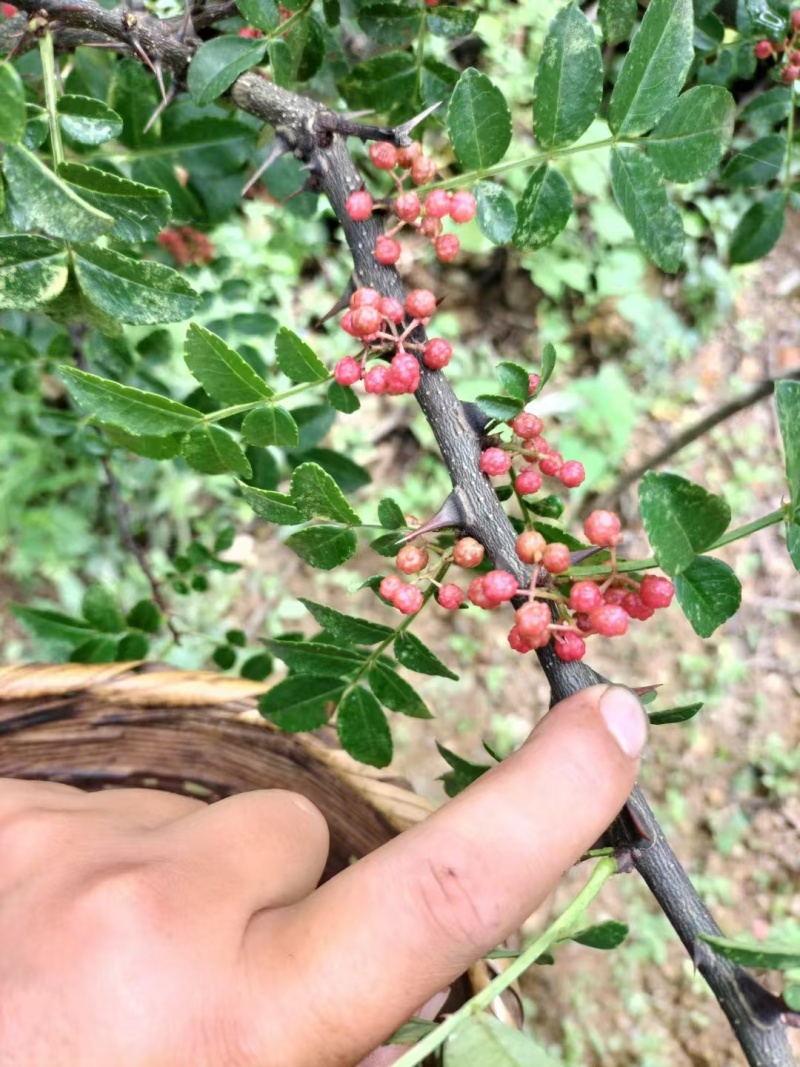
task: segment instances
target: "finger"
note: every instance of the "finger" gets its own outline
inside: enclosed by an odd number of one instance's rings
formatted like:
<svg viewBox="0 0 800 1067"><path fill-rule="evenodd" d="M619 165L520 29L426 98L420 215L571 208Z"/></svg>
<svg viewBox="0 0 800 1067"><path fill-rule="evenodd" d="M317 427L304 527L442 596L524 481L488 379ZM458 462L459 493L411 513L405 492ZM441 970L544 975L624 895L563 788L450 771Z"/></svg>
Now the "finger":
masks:
<svg viewBox="0 0 800 1067"><path fill-rule="evenodd" d="M286 951L301 957L314 951L315 1031L328 1034L327 1052L333 1056L337 1043L342 1062L350 1062L376 1045L428 997L448 984L478 957L499 943L537 908L569 866L598 838L622 807L634 783L638 756L646 740L647 720L636 696L623 687L595 686L564 701L542 720L525 746L428 819L331 880L295 909L286 928ZM274 929L256 922L249 929L252 952L269 956ZM348 1026L342 1006L359 1004L358 1026Z"/></svg>

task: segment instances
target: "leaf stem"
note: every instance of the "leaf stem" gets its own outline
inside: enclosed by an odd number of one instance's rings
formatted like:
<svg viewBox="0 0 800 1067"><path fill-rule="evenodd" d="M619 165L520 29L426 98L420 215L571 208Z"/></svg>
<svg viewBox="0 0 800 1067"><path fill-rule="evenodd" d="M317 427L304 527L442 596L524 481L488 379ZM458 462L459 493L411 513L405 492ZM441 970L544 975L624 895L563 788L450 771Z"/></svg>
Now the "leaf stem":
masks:
<svg viewBox="0 0 800 1067"><path fill-rule="evenodd" d="M57 173L59 168L64 161L64 152L57 112L57 87L54 48L52 36L48 28L41 37L39 46L43 75L43 79L46 107L48 115L54 169Z"/></svg>
<svg viewBox="0 0 800 1067"><path fill-rule="evenodd" d="M280 402L292 396L299 394L317 386L323 385L331 381L334 375L330 374L326 378L296 385L282 392L276 393L261 400L230 406L216 411L203 416L203 423L213 423L262 406L270 406Z"/></svg>
<svg viewBox="0 0 800 1067"><path fill-rule="evenodd" d="M420 1041L397 1061L394 1067L415 1067L439 1047L470 1018L490 1006L492 1002L520 976L555 942L568 937L582 921L585 910L609 878L618 871L616 858L606 857L598 862L585 886L560 916L503 971L483 989Z"/></svg>

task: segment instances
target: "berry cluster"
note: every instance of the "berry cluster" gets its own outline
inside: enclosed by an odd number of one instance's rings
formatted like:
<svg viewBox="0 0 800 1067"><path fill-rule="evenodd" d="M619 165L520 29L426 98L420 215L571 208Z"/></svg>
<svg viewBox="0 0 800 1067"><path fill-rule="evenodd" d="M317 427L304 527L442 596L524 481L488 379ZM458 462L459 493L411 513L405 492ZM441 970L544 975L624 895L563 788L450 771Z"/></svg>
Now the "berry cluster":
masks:
<svg viewBox="0 0 800 1067"><path fill-rule="evenodd" d="M794 8L790 16L790 25L791 33L781 42L764 39L757 42L754 47L755 56L760 60L775 58L781 61L780 77L784 84L791 85L800 79L800 8Z"/></svg>
<svg viewBox="0 0 800 1067"><path fill-rule="evenodd" d="M206 235L189 226L177 228L167 228L160 232L157 238L158 244L171 254L177 263L182 266L191 264L199 266L211 263L215 257L215 248Z"/></svg>
<svg viewBox="0 0 800 1067"><path fill-rule="evenodd" d="M528 496L536 493L542 488L544 476L558 479L567 489L579 487L586 478L583 464L576 460L565 460L561 454L550 446L542 434L545 425L540 418L531 412L523 411L510 422L511 429L522 444L491 445L481 453L480 470L489 477L498 477L509 474L517 457L523 465L513 475L514 489L519 496ZM531 375L529 390L534 393L538 386L538 375Z"/></svg>

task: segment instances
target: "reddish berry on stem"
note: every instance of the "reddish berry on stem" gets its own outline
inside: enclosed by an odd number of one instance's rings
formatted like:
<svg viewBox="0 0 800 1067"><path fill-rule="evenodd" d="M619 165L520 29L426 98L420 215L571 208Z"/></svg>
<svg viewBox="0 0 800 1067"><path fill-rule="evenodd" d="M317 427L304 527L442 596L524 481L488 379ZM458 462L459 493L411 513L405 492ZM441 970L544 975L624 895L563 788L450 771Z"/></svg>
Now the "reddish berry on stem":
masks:
<svg viewBox="0 0 800 1067"><path fill-rule="evenodd" d="M674 595L674 585L668 578L652 575L648 575L643 578L639 590L639 595L643 603L647 606L654 609L665 608L669 606Z"/></svg>
<svg viewBox="0 0 800 1067"><path fill-rule="evenodd" d="M433 338L427 342L424 350L423 359L424 364L430 369L435 370L442 369L449 364L453 352L452 347L449 342L441 338Z"/></svg>
<svg viewBox="0 0 800 1067"><path fill-rule="evenodd" d="M405 305L408 314L414 318L421 319L429 318L436 311L436 299L434 295L430 290L424 289L414 289L407 295Z"/></svg>
<svg viewBox="0 0 800 1067"><path fill-rule="evenodd" d="M528 530L520 534L516 540L515 545L516 552L521 561L530 565L541 561L546 545L545 539L538 531Z"/></svg>
<svg viewBox="0 0 800 1067"><path fill-rule="evenodd" d="M371 145L369 149L370 158L373 164L379 169L390 171L397 165L397 150L394 146L387 142L376 142Z"/></svg>
<svg viewBox="0 0 800 1067"><path fill-rule="evenodd" d="M781 79L784 84L788 85L792 84L800 79L800 66L792 64L789 64L783 68L781 75Z"/></svg>
<svg viewBox="0 0 800 1067"><path fill-rule="evenodd" d="M450 214L450 195L444 190L433 190L426 195L424 203L426 217L442 218Z"/></svg>
<svg viewBox="0 0 800 1067"><path fill-rule="evenodd" d="M395 575L390 575L383 578L379 586L379 591L380 595L391 602L398 591L402 588L404 584L400 578Z"/></svg>
<svg viewBox="0 0 800 1067"><path fill-rule="evenodd" d="M374 255L377 261L383 265L391 265L397 262L401 254L401 247L398 241L384 235L380 235L376 240Z"/></svg>
<svg viewBox="0 0 800 1067"><path fill-rule="evenodd" d="M536 438L541 434L543 428L543 424L542 420L532 413L526 412L522 412L511 421L510 425L513 432L519 437L523 439Z"/></svg>
<svg viewBox="0 0 800 1067"><path fill-rule="evenodd" d="M569 607L573 612L587 614L603 605L603 596L598 586L593 581L579 581L572 586L569 597Z"/></svg>
<svg viewBox="0 0 800 1067"><path fill-rule="evenodd" d="M364 377L364 387L367 393L374 394L381 394L387 391L388 384L389 368L385 365L376 365L368 370Z"/></svg>
<svg viewBox="0 0 800 1067"><path fill-rule="evenodd" d="M411 176L412 182L416 185L422 185L432 181L436 173L436 165L434 161L427 157L421 155L413 160L411 167Z"/></svg>
<svg viewBox="0 0 800 1067"><path fill-rule="evenodd" d="M363 221L367 219L371 216L373 208L373 199L369 192L365 190L357 190L348 196L345 203L345 209L352 220L357 221Z"/></svg>
<svg viewBox="0 0 800 1067"><path fill-rule="evenodd" d="M563 464L563 458L559 452L550 452L543 457L539 463L539 468L542 473L551 477L559 477Z"/></svg>
<svg viewBox="0 0 800 1067"><path fill-rule="evenodd" d="M453 550L453 558L455 563L459 566L465 568L473 568L479 565L483 561L485 553L484 547L475 539L471 537L464 537L456 541Z"/></svg>
<svg viewBox="0 0 800 1067"><path fill-rule="evenodd" d="M619 517L612 512L601 510L596 510L589 515L584 523L584 533L591 544L601 547L611 547L619 544L621 538L620 534L621 524Z"/></svg>
<svg viewBox="0 0 800 1067"><path fill-rule="evenodd" d="M402 613L406 615L410 615L416 613L422 606L424 599L422 591L414 585L403 585L393 597L393 602L396 608Z"/></svg>
<svg viewBox="0 0 800 1067"><path fill-rule="evenodd" d="M571 561L569 547L565 544L556 542L547 545L542 556L542 564L549 573L556 574L564 573L570 566Z"/></svg>
<svg viewBox="0 0 800 1067"><path fill-rule="evenodd" d="M768 40L762 40L757 42L754 48L754 53L758 59L766 59L773 55L773 48L771 42Z"/></svg>
<svg viewBox="0 0 800 1067"><path fill-rule="evenodd" d="M453 234L445 234L435 239L434 245L436 257L441 262L452 262L457 256L460 249L460 242L458 237Z"/></svg>
<svg viewBox="0 0 800 1067"><path fill-rule="evenodd" d="M558 475L563 485L568 488L575 488L581 485L585 479L585 470L582 463L572 460L564 463Z"/></svg>
<svg viewBox="0 0 800 1067"><path fill-rule="evenodd" d="M397 165L403 169L409 169L412 165L413 161L419 157L422 152L422 148L419 142L412 142L411 145L398 149L397 156Z"/></svg>
<svg viewBox="0 0 800 1067"><path fill-rule="evenodd" d="M403 321L405 317L405 311L401 302L394 298L386 297L382 297L378 305L379 310L385 319L397 325Z"/></svg>
<svg viewBox="0 0 800 1067"><path fill-rule="evenodd" d="M427 566L429 559L428 551L411 544L404 546L399 552L396 558L396 565L401 572L408 574L413 574L421 571Z"/></svg>
<svg viewBox="0 0 800 1067"><path fill-rule="evenodd" d="M604 601L606 604L610 604L618 606L622 606L627 594L626 589L619 587L611 587L606 589L603 595Z"/></svg>
<svg viewBox="0 0 800 1067"><path fill-rule="evenodd" d="M800 31L800 8L794 8L791 13L791 26L794 31Z"/></svg>
<svg viewBox="0 0 800 1067"><path fill-rule="evenodd" d="M421 220L419 232L422 236L433 239L437 238L442 232L442 223L440 219L432 217L426 217Z"/></svg>
<svg viewBox="0 0 800 1067"><path fill-rule="evenodd" d="M621 636L627 632L629 616L622 606L614 604L605 604L590 613L589 618L592 626L600 634L607 637Z"/></svg>
<svg viewBox="0 0 800 1067"><path fill-rule="evenodd" d="M370 306L373 307L379 307L382 298L376 290L370 287L361 287L354 292L350 299L350 308L354 310L360 307Z"/></svg>
<svg viewBox="0 0 800 1067"><path fill-rule="evenodd" d="M533 650L534 646L530 641L521 635L518 626L514 625L508 635L508 643L513 650L521 654L526 654Z"/></svg>
<svg viewBox="0 0 800 1067"><path fill-rule="evenodd" d="M439 604L444 608L448 610L458 610L464 599L464 593L459 586L452 583L448 583L441 586L438 592L437 597Z"/></svg>
<svg viewBox="0 0 800 1067"><path fill-rule="evenodd" d="M529 373L529 395L533 395L539 387L540 381L540 375L536 373Z"/></svg>
<svg viewBox="0 0 800 1067"><path fill-rule="evenodd" d="M337 383L343 386L351 386L361 379L361 366L359 362L352 357L345 357L337 362L334 371L334 376Z"/></svg>
<svg viewBox="0 0 800 1067"><path fill-rule="evenodd" d="M521 635L526 638L536 641L548 634L548 629L552 622L552 615L549 607L541 601L532 601L518 609L515 614L515 623Z"/></svg>
<svg viewBox="0 0 800 1067"><path fill-rule="evenodd" d="M415 392L419 385L420 379L420 370L419 365L415 357L405 352L399 352L392 358L387 378L387 392L393 395L398 395Z"/></svg>
<svg viewBox="0 0 800 1067"><path fill-rule="evenodd" d="M421 209L420 201L417 193L412 191L398 196L395 202L394 209L397 216L404 221L409 222L413 222L419 217Z"/></svg>
<svg viewBox="0 0 800 1067"><path fill-rule="evenodd" d="M491 447L482 452L480 463L480 470L485 474L491 477L500 476L506 474L511 467L512 461L511 455L502 449L495 447Z"/></svg>
<svg viewBox="0 0 800 1067"><path fill-rule="evenodd" d="M486 595L490 600L500 603L510 600L517 594L519 585L515 577L505 570L493 570L483 576L483 587Z"/></svg>
<svg viewBox="0 0 800 1067"><path fill-rule="evenodd" d="M562 661L568 662L580 660L584 657L586 650L586 646L584 640L576 634L571 632L561 634L557 634L554 642L556 654Z"/></svg>
<svg viewBox="0 0 800 1067"><path fill-rule="evenodd" d="M238 35L239 37L248 38L259 39L263 37L263 32L259 29L252 27L246 27L239 30ZM4 10L8 5L4 4L2 6Z"/></svg>
<svg viewBox="0 0 800 1067"><path fill-rule="evenodd" d="M356 336L352 323L352 311L347 310L342 317L340 324L341 328L347 333L352 336Z"/></svg>
<svg viewBox="0 0 800 1067"><path fill-rule="evenodd" d="M381 326L382 317L377 308L368 305L358 308L351 312L351 322L353 333L357 336L363 338L376 332Z"/></svg>
<svg viewBox="0 0 800 1067"><path fill-rule="evenodd" d="M628 592L624 597L621 605L630 617L640 621L645 621L654 615L654 609L646 605L638 593L632 592Z"/></svg>
<svg viewBox="0 0 800 1067"><path fill-rule="evenodd" d="M542 476L533 467L529 467L522 470L517 476L514 483L516 491L522 496L535 494L541 489L543 482Z"/></svg>
<svg viewBox="0 0 800 1067"><path fill-rule="evenodd" d="M482 577L476 577L470 583L467 594L469 600L476 606L485 610L491 610L499 606L498 602L488 597L485 591Z"/></svg>
<svg viewBox="0 0 800 1067"><path fill-rule="evenodd" d="M538 436L523 441L524 455L526 459L534 460L549 453L549 445L545 438Z"/></svg>
<svg viewBox="0 0 800 1067"><path fill-rule="evenodd" d="M470 193L466 191L457 191L452 196L450 202L450 214L452 219L458 223L464 223L468 222L475 216L477 208L477 202L474 196Z"/></svg>

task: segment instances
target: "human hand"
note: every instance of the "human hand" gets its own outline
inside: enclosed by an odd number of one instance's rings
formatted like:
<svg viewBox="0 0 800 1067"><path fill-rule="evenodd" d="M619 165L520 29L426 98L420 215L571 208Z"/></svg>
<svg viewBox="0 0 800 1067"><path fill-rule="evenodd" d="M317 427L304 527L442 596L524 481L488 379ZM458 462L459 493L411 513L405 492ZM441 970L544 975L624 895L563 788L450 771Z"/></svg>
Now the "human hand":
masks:
<svg viewBox="0 0 800 1067"><path fill-rule="evenodd" d="M249 792L207 806L193 799L144 789L88 793L59 784L0 779L0 1066L11 1067L342 1067L356 1063L484 953L497 945L539 906L568 867L597 839L622 806L633 785L648 725L636 696L620 687L596 686L564 701L541 721L523 748L423 822L316 889L329 846L325 820L308 800L281 790Z"/></svg>

